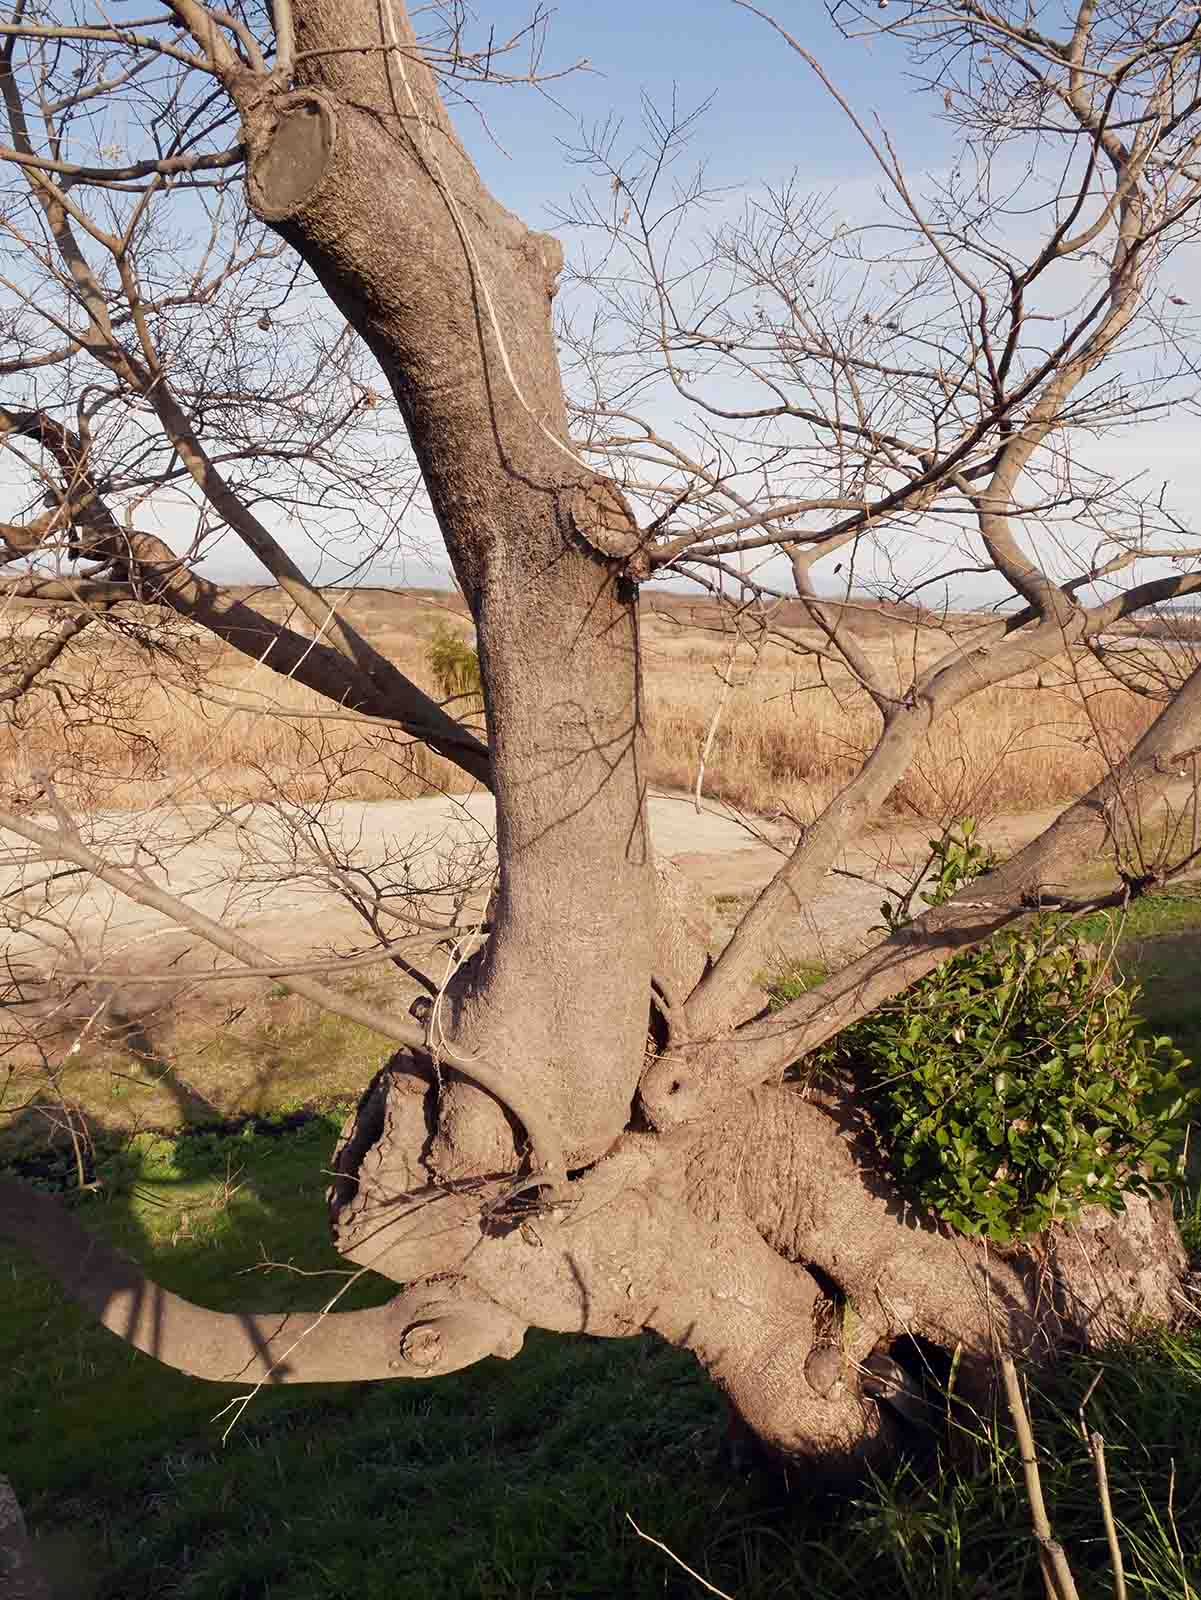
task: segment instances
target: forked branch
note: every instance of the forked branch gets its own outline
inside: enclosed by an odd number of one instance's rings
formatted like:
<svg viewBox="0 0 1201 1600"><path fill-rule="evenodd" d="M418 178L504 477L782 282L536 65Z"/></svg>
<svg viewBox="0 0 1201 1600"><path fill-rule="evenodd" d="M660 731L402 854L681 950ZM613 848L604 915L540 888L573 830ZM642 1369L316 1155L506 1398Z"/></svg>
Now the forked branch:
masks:
<svg viewBox="0 0 1201 1600"><path fill-rule="evenodd" d="M79 1223L61 1203L27 1185L0 1176L0 1232L29 1252L68 1294L122 1340L171 1368L211 1382L282 1384L424 1378L456 1371L490 1354L512 1356L520 1348L525 1329L503 1309L480 1298L451 1300L444 1289L417 1287L377 1307L350 1312L220 1313L194 1304L147 1278L138 1266Z"/></svg>
<svg viewBox="0 0 1201 1600"><path fill-rule="evenodd" d="M726 1100L774 1078L812 1050L917 981L957 951L979 944L1007 925L1038 910L1084 863L1113 841L1127 816L1144 816L1179 772L1181 759L1201 743L1201 670L1199 666L1126 758L1031 843L997 869L931 910L781 1010L747 1023L729 1037L687 1043L652 1063L642 1080L642 1101L656 1126L662 1129L707 1119Z"/></svg>

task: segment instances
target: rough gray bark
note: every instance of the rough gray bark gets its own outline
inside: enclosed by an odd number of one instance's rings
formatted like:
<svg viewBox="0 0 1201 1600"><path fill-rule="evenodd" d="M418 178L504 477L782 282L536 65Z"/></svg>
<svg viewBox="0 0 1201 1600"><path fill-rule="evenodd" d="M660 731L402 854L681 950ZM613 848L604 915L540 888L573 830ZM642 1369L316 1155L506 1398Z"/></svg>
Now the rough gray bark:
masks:
<svg viewBox="0 0 1201 1600"><path fill-rule="evenodd" d="M457 140L406 23L402 88L382 54L312 56L294 94L243 103L251 203L310 263L335 302L371 346L402 408L452 563L473 612L482 666L498 813L499 895L487 954L453 986L446 1025L460 1053L484 1052L515 1084L543 1094L569 1166L599 1155L624 1127L637 1081L650 985L651 861L643 814L636 605L617 571L589 542L594 502L606 489L571 453L549 309L562 256L555 241L526 228L488 195ZM512 1165L513 1133L496 1104L469 1087L453 1083L443 1104L431 1167L445 1179ZM379 29L374 9L317 3L297 12L297 49L316 52Z"/></svg>
<svg viewBox="0 0 1201 1600"><path fill-rule="evenodd" d="M8 1600L49 1600L50 1589L36 1562L26 1530L20 1506L8 1480L0 1474L0 1590Z"/></svg>

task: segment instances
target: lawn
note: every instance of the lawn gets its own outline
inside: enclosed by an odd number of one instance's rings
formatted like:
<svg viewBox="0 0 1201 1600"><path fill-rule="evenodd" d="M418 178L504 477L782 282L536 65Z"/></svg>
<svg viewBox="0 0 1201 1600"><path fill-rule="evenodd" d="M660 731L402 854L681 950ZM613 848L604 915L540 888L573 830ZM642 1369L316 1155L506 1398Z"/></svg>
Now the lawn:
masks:
<svg viewBox="0 0 1201 1600"><path fill-rule="evenodd" d="M836 1494L764 1470L734 1474L719 1456L723 1408L689 1358L649 1340L610 1342L531 1334L521 1355L433 1383L262 1391L240 1406L241 1389L199 1384L134 1353L73 1309L16 1253L0 1249L0 1364L4 1370L0 1470L12 1480L63 1596L76 1600L337 1600L490 1600L542 1596L699 1596L706 1591L630 1525L663 1542L707 1581L738 1598L847 1596L868 1587L884 1595L1011 1600L1042 1595L1018 1460L991 1416L974 1423L975 1448ZM342 1111L329 1104L303 1121L250 1123L235 1134L140 1135L105 1167L103 1195L80 1206L84 1219L144 1261L167 1286L215 1307L321 1305L340 1279L289 1272L341 1271L324 1238L323 1175ZM1104 1434L1131 1596L1201 1597L1201 1331L1156 1336L1102 1357L1066 1360L1032 1401L1052 1522L1070 1556L1084 1599L1113 1595L1104 1534L1077 1409L1096 1375L1087 1423ZM1183 892L1138 903L1119 928L1121 961L1144 983L1148 1022L1201 1052L1201 990L1194 975L1201 897ZM353 1285L343 1305L370 1304L390 1291L368 1275ZM1195 1199L1189 1233L1200 1247Z"/></svg>
<svg viewBox="0 0 1201 1600"><path fill-rule="evenodd" d="M1119 961L1142 987L1141 1009L1157 1028L1173 1035L1182 1051L1201 1064L1201 963L1197 958L1201 947L1201 889L1191 887L1133 903L1120 929Z"/></svg>

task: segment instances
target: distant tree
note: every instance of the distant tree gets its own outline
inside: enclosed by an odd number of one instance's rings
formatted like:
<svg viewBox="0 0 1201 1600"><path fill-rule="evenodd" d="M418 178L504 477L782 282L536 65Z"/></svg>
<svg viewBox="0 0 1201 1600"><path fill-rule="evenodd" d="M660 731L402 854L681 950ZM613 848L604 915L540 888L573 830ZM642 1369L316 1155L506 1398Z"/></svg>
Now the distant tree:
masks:
<svg viewBox="0 0 1201 1600"><path fill-rule="evenodd" d="M1118 902L1179 870L1193 849L1157 808L1201 745L1201 672L1167 663L1146 689L1164 702L1148 732L1030 846L894 931L828 980L770 1011L760 977L777 943L913 763L928 731L984 689L1084 650L1105 662L1112 629L1145 608L1201 590L1197 544L1168 510L1076 447L1190 395L1196 323L1172 272L1196 247L1201 184L1201 19L1194 7L1085 0L1073 14L1038 0L897 0L887 9L838 4L836 25L903 49L948 126L944 177L921 187L831 87L814 136L851 125L879 166L882 206L858 224L786 187L682 260L671 219L703 190L658 197L684 127L668 117L632 164L603 136L581 154L605 175L607 198L572 215L604 243L575 266L588 326L562 328L573 394L568 404L552 312L564 254L491 197L454 132L445 102L504 76L506 54L472 49L454 20L420 43L398 0L275 0L274 10L170 0L125 27L83 0L74 9L19 1L1 31L0 88L7 114L5 442L25 463L29 510L1 530L17 570L5 593L66 606L61 634L15 669L7 703L17 708L92 619L137 602L184 616L350 710L423 741L496 796L499 875L486 940L414 1019L358 1004L305 973L283 977L293 991L370 1024L399 1047L344 1130L330 1199L341 1254L397 1282L396 1298L369 1312L222 1316L164 1292L31 1188L0 1182L0 1222L121 1338L196 1377L292 1382L433 1376L518 1350L527 1327L625 1337L647 1328L694 1353L754 1433L781 1453L851 1458L889 1446L894 1421L870 1369L908 1337L961 1355L963 1374L984 1378L999 1350L1037 1355L1171 1312L1183 1257L1168 1205L1141 1197L1003 1250L916 1213L859 1141L861 1088L851 1074L811 1094L788 1069L948 959L1065 895L1073 867L1107 849L1125 874ZM715 960L704 913L647 835L639 586L680 573L731 600L730 626L763 638L781 598L799 601L824 642L811 648L862 684L879 713L879 735L858 772L808 826ZM283 507L321 543L367 495L388 511L404 498L410 455L373 422L396 404L478 638L486 741L419 690L331 604L272 533L266 507ZM1012 605L957 635L897 693L848 624L855 602L820 596L812 566L836 556L850 578L867 544L899 560L920 527L944 539L943 580L965 565L1004 584ZM19 865L89 873L260 972L271 956L109 858L52 789L32 781L0 814ZM214 527L243 541L319 637L317 643L198 578L193 562ZM198 531L181 552L139 524L183 488ZM822 84L820 66L770 18L776 43ZM348 326L329 340L311 309L324 294ZM674 434L639 405L667 394L679 405ZM788 594L757 564L769 554L792 575ZM66 576L56 551L89 563Z"/></svg>

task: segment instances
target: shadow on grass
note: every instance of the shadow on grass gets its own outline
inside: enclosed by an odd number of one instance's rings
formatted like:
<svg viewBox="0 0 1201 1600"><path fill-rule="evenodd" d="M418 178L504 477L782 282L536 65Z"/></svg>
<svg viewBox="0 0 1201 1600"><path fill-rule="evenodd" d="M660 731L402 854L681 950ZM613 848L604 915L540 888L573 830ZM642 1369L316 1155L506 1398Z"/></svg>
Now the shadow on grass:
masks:
<svg viewBox="0 0 1201 1600"><path fill-rule="evenodd" d="M810 1474L730 1476L716 1462L722 1405L689 1358L648 1338L612 1342L532 1333L521 1356L425 1384L319 1386L260 1391L242 1411L227 1409L245 1389L197 1383L132 1351L64 1303L53 1285L12 1252L0 1253L6 1300L0 1335L5 1401L0 1418L0 1460L71 1600L363 1600L508 1600L512 1597L694 1596L704 1591L660 1551L638 1539L626 1516L738 1600L842 1600L867 1585L888 1596L1033 1600L1042 1593L1018 1461L985 1417L972 1450L921 1474L906 1469L838 1498ZM324 1238L323 1189L337 1118L318 1115L285 1133L191 1134L128 1152L142 1164L79 1209L84 1220L136 1256L167 1286L215 1307L322 1304L335 1280L253 1270L265 1256L315 1273L338 1265ZM1035 1423L1055 1533L1067 1544L1084 1598L1112 1594L1101 1522L1076 1410L1097 1371L1088 1422L1104 1433L1133 1594L1185 1600L1185 1576L1201 1553L1201 1337L1158 1337L1099 1359L1066 1361L1034 1398ZM392 1286L364 1279L352 1304L387 1295Z"/></svg>
<svg viewBox="0 0 1201 1600"><path fill-rule="evenodd" d="M201 1123L168 1136L108 1129L97 1117L89 1120L85 1180L94 1187L78 1192L75 1152L68 1146L21 1155L8 1171L58 1193L81 1221L142 1264L165 1287L215 1309L286 1310L321 1306L352 1277L328 1244L324 1199L330 1155L342 1120L340 1111ZM192 1441L219 1452L227 1421L218 1418L247 1386L203 1384L159 1365L111 1335L74 1304L16 1247L0 1246L4 1309L0 1332L3 1403L0 1407L0 1470L11 1476L65 1597L91 1594L112 1550L108 1530L125 1496L142 1501L148 1492L141 1463L147 1456L172 1457ZM344 1310L386 1299L396 1287L364 1274L338 1304ZM314 1390L269 1390L253 1397L256 1412L311 1404ZM87 1504L98 1485L100 1502L112 1501L113 1517L63 1517L61 1502ZM296 1264L315 1276L262 1268L266 1262ZM49 1527L37 1513L55 1504ZM85 1550L104 1555L80 1564ZM22 1114L44 1125L36 1110Z"/></svg>

